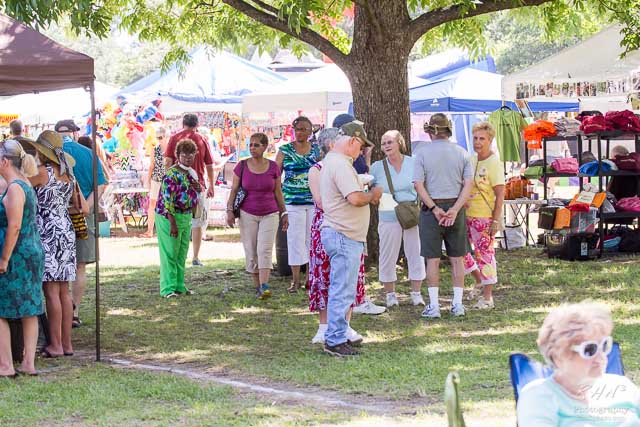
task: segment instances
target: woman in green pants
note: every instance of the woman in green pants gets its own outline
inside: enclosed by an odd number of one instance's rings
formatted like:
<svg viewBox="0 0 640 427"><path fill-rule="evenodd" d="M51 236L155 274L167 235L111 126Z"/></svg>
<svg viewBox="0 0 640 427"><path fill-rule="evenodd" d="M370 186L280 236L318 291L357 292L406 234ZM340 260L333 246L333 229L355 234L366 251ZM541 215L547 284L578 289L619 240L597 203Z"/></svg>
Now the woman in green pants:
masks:
<svg viewBox="0 0 640 427"><path fill-rule="evenodd" d="M189 139L183 139L176 145L176 164L167 170L162 182L156 206L156 226L159 246L160 260L160 295L165 298L172 298L182 294L190 295L194 293L186 287L184 281L185 263L189 246L192 215L198 203L198 194L201 190L197 174L192 167L197 151L196 143Z"/></svg>

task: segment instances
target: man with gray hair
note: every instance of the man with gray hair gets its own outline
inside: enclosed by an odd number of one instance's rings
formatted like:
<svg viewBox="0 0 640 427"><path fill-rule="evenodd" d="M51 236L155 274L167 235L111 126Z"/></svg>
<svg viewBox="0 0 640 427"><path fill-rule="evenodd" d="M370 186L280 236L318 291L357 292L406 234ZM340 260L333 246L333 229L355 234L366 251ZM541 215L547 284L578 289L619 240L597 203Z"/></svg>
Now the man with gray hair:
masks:
<svg viewBox="0 0 640 427"><path fill-rule="evenodd" d="M10 130L12 138L14 141L17 137L21 137L23 132L23 123L19 120L15 119L17 120L12 120L9 125Z"/></svg>
<svg viewBox="0 0 640 427"><path fill-rule="evenodd" d="M370 210L369 204L378 202L382 194L381 188L377 188L368 193L363 191L363 186L352 164L359 155L364 145L374 146L367 138L361 123L355 121L343 125L332 149L323 160L323 166L320 177L320 189L324 218L321 228L321 240L331 264L329 294L327 308L327 330L325 334L325 342L324 351L335 356L353 356L359 354L351 345L347 336L348 327L347 314L355 299L359 268L369 225Z"/></svg>
<svg viewBox="0 0 640 427"><path fill-rule="evenodd" d="M430 302L423 312L421 317L432 318L440 318L440 310L438 298L439 284L439 266L443 239L452 268L453 298L451 312L453 316L461 316L465 314L462 298L464 282L464 271L463 258L468 250L464 205L469 197L473 186L473 173L469 154L454 142L449 140L452 134L451 122L444 114L438 113L431 116L429 123L424 125L425 132L430 135L432 142L426 145L415 153L414 185L419 196L423 203L419 224L421 247L421 254L427 261L427 283Z"/></svg>

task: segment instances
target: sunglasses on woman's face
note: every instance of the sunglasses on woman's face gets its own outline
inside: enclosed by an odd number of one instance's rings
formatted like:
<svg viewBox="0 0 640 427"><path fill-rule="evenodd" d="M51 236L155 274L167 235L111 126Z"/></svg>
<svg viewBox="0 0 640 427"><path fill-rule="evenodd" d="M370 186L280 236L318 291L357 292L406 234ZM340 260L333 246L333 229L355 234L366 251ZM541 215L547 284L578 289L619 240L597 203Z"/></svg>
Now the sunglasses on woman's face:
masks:
<svg viewBox="0 0 640 427"><path fill-rule="evenodd" d="M253 143L249 144L249 147L254 148L259 148L263 147L263 145L259 143Z"/></svg>
<svg viewBox="0 0 640 427"><path fill-rule="evenodd" d="M607 355L612 351L613 341L611 336L607 336L599 343L596 341L586 341L579 344L571 347L571 350L579 354L580 357L587 360L595 357L600 350L604 355Z"/></svg>

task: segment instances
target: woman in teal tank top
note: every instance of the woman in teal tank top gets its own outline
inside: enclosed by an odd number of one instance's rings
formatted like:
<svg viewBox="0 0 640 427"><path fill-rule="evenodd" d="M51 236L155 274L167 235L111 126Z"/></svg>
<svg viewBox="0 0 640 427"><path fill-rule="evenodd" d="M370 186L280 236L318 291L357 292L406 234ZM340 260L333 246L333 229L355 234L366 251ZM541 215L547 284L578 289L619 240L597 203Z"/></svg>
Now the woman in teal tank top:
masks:
<svg viewBox="0 0 640 427"><path fill-rule="evenodd" d="M7 319L22 319L24 346L24 354L21 371L28 374L36 374L34 362L38 335L38 323L37 316L43 313L43 298L42 283L44 268L44 253L36 223L36 214L37 200L33 189L23 174L32 175L37 172L35 160L32 156L26 154L22 147L17 141L8 140L0 143L0 173L7 183L7 187L0 199L0 275L0 376L12 376L16 374L12 364L11 343Z"/></svg>
<svg viewBox="0 0 640 427"><path fill-rule="evenodd" d="M312 123L307 117L300 116L293 121L292 125L295 132L295 141L281 146L276 157L276 162L283 172L282 190L289 223L287 233L288 261L292 271L293 280L288 292L296 292L301 286L300 274L301 266L309 263L310 239L310 234L314 211L313 199L308 182L308 173L310 168L319 161L321 156L319 146L308 141L312 131Z"/></svg>

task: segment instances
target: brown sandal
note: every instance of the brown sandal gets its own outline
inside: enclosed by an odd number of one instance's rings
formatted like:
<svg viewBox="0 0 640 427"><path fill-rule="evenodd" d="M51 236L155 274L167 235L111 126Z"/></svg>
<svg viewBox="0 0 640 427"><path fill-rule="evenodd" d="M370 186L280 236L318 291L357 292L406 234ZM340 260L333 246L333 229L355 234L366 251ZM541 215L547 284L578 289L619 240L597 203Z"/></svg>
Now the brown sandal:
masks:
<svg viewBox="0 0 640 427"><path fill-rule="evenodd" d="M297 293L299 288L300 288L300 285L296 284L292 282L290 286L287 290L288 293L291 294Z"/></svg>

